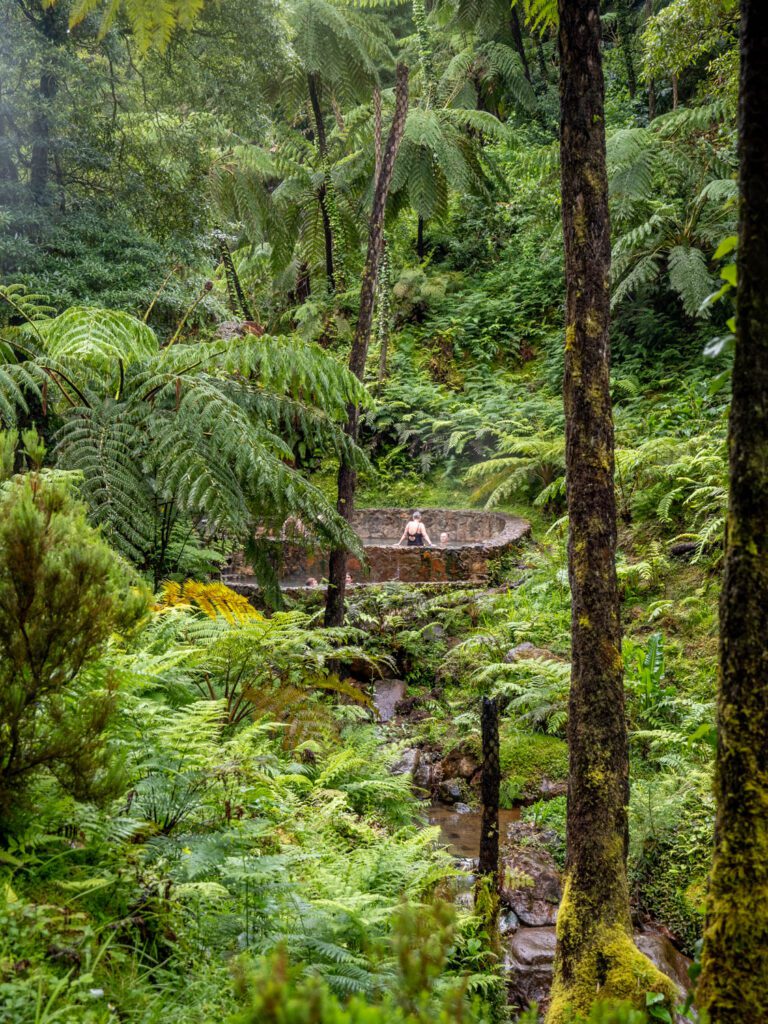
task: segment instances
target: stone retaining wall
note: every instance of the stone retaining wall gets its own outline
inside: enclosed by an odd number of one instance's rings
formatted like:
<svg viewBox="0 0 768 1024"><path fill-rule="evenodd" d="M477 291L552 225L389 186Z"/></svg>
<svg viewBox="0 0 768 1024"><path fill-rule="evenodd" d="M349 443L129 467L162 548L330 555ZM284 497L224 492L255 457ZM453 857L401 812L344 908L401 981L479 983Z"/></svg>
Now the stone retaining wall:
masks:
<svg viewBox="0 0 768 1024"><path fill-rule="evenodd" d="M418 582L463 581L480 582L487 578L490 560L513 550L530 531L530 525L525 519L482 511L423 509L422 519L435 547L395 547L410 516L410 509L357 509L351 523L364 541L368 564L365 570L356 556L349 556L347 567L356 582L381 582L395 580L411 583ZM286 544L283 551L282 578L298 579L313 576L319 580L327 575L327 553L312 552L295 545ZM449 534L448 546L441 546L437 540L443 531Z"/></svg>

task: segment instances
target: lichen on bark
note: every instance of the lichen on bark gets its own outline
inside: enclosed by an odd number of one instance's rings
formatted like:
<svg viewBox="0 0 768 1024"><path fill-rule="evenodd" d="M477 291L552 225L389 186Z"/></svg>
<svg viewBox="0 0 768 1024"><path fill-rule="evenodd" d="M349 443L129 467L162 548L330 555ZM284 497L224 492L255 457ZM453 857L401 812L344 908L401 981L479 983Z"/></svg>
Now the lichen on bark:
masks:
<svg viewBox="0 0 768 1024"><path fill-rule="evenodd" d="M569 756L566 883L558 920L554 983L547 1024L562 1024L588 1012L595 1001L628 1001L643 1006L647 991L660 992L671 1003L675 986L633 946L626 867L629 781L628 741L625 717L618 588L615 563L617 534L614 483L614 443L610 394L609 291L610 245L603 108L604 89L601 65L599 0L559 0L562 201L567 293L564 392L566 419L566 476L569 518L569 573L572 608L572 674L568 724Z"/></svg>
<svg viewBox="0 0 768 1024"><path fill-rule="evenodd" d="M718 691L718 744L715 787L717 799L716 846L713 860L697 1002L713 1024L764 1024L768 1019L768 295L765 284L768 274L768 75L768 20L763 2L743 0L741 7L740 172L741 203L738 254L736 337L729 432L730 480L724 578L720 606L720 677Z"/></svg>

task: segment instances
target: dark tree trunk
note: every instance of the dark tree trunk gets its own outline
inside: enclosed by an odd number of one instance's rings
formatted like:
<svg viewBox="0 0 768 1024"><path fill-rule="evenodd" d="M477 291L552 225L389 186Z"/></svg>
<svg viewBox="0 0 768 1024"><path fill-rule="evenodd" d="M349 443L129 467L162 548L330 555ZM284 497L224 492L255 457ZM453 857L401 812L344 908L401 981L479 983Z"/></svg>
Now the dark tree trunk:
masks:
<svg viewBox="0 0 768 1024"><path fill-rule="evenodd" d="M549 77L544 50L542 41L540 37L537 37L536 42L536 49L539 67L539 71L544 85L546 86L549 81Z"/></svg>
<svg viewBox="0 0 768 1024"><path fill-rule="evenodd" d="M741 0L740 182L741 204L738 254L737 327L729 434L730 464L730 493L724 577L720 608L720 678L718 699L717 804L716 845L710 883L709 913L705 933L698 1001L714 1024L763 1024L768 1020L768 293L765 285L768 273L768 76L768 18L761 0Z"/></svg>
<svg viewBox="0 0 768 1024"><path fill-rule="evenodd" d="M11 143L7 120L3 112L3 104L2 91L0 87L0 183L9 182L16 182L18 179L18 171L13 158L13 149Z"/></svg>
<svg viewBox="0 0 768 1024"><path fill-rule="evenodd" d="M499 803L500 779L498 706L495 699L483 698L481 717L483 762L481 794L482 804L482 819L478 871L480 875L490 877L493 890L497 891L499 878Z"/></svg>
<svg viewBox="0 0 768 1024"><path fill-rule="evenodd" d="M367 254L360 295L360 309L348 367L359 379L363 380L373 317L377 278L384 237L384 216L396 158L402 138L408 109L408 67L399 63L396 74L395 107L393 119L375 187L369 226ZM330 556L325 621L326 626L337 626L343 624L347 551L343 548L333 548ZM353 510L356 485L356 473L353 465L342 455L338 476L337 512L349 521ZM358 433L359 410L356 405L349 405L345 430L351 441L356 442Z"/></svg>
<svg viewBox="0 0 768 1024"><path fill-rule="evenodd" d="M632 49L632 34L629 23L629 10L627 0L619 0L617 11L617 23L620 43L625 65L629 95L634 99L637 92L637 80Z"/></svg>
<svg viewBox="0 0 768 1024"><path fill-rule="evenodd" d="M555 973L548 1022L560 1024L572 1015L586 1014L597 999L632 999L646 990L671 992L671 986L633 946L626 867L629 762L624 703L619 597L615 566L617 525L614 486L614 445L610 389L609 299L610 243L599 0L559 0L560 27L561 179L567 297L566 314L564 397L566 420L566 470L569 523L568 561L571 591L572 671L568 729L569 757L566 882L559 914Z"/></svg>
<svg viewBox="0 0 768 1024"><path fill-rule="evenodd" d="M36 202L44 202L46 195L50 168L51 146L51 105L58 92L58 82L53 62L55 57L53 49L54 45L60 45L64 38L61 12L56 7L49 7L43 13L36 25L47 44L39 87L39 102L33 118L33 140L31 153L29 186L31 195Z"/></svg>
<svg viewBox="0 0 768 1024"><path fill-rule="evenodd" d="M417 256L420 262L424 260L425 254L424 219L420 216L418 216L417 223L417 242L416 246Z"/></svg>
<svg viewBox="0 0 768 1024"><path fill-rule="evenodd" d="M648 116L649 124L656 116L656 99L655 84L653 79L649 78L647 84L648 108ZM646 22L649 18L653 16L653 0L645 0L644 9L644 14Z"/></svg>
<svg viewBox="0 0 768 1024"><path fill-rule="evenodd" d="M320 209L324 239L326 279L329 291L335 291L336 283L335 278L333 234L328 201L328 193L326 177L327 173L327 141L323 116L319 96L319 81L317 73L310 73L308 77L308 88L315 126L316 139L322 166L323 180L318 190L317 197Z"/></svg>
<svg viewBox="0 0 768 1024"><path fill-rule="evenodd" d="M526 79L531 83L531 75L523 38L519 17L516 8L512 7L510 14L510 30L514 46L520 58Z"/></svg>

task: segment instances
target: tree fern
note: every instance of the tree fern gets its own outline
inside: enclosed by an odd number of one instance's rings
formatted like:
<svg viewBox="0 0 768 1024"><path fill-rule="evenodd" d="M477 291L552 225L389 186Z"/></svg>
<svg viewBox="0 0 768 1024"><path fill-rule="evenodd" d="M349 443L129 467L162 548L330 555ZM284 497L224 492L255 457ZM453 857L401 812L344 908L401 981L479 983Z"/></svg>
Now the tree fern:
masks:
<svg viewBox="0 0 768 1024"><path fill-rule="evenodd" d="M58 410L62 423L55 437L54 455L62 467L79 472L93 519L103 525L120 549L139 564L163 574L171 537L183 521L190 534L218 530L244 539L258 522L277 525L291 512L301 515L309 531L327 539L343 537L353 548L358 542L321 492L291 467L294 445L300 441L313 450L335 450L362 464L341 427L348 404L366 401L362 385L322 349L290 338L248 335L225 341L187 343L181 339L162 349L148 325L118 311L73 308L54 318L37 317L3 333L10 346L0 367L0 415L12 424L16 408L24 408L24 387L38 392L50 382L47 401Z"/></svg>

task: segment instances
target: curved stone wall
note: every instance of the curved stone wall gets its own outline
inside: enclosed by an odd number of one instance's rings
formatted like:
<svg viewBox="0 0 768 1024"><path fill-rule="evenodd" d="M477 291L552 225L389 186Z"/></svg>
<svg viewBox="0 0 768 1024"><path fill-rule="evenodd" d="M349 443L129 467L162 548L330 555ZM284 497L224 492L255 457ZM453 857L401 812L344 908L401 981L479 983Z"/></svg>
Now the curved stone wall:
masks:
<svg viewBox="0 0 768 1024"><path fill-rule="evenodd" d="M433 543L432 547L396 547L411 513L411 509L383 509L358 509L353 515L352 524L363 541L368 564L364 568L356 557L349 556L347 567L355 582L381 582L397 580L404 582L448 582L458 581L481 582L488 576L489 561L515 548L530 531L530 524L524 519L499 513L464 510L422 509L422 520ZM327 553L308 551L298 546L286 544L283 551L282 579L289 585L300 586L309 576L321 580L327 573ZM448 543L440 544L440 533L448 533Z"/></svg>

